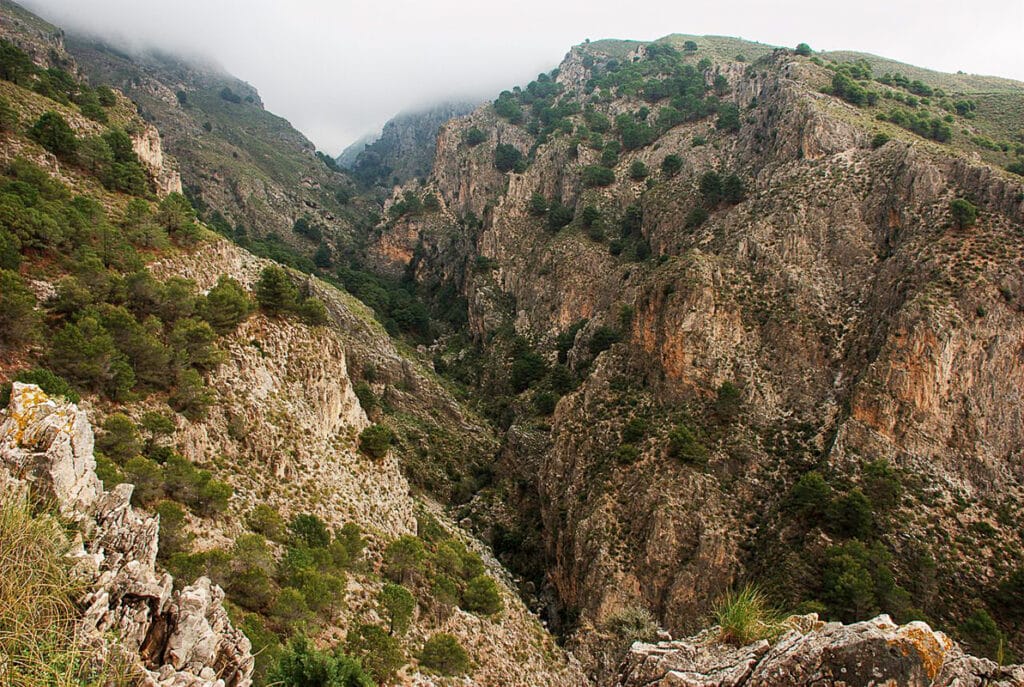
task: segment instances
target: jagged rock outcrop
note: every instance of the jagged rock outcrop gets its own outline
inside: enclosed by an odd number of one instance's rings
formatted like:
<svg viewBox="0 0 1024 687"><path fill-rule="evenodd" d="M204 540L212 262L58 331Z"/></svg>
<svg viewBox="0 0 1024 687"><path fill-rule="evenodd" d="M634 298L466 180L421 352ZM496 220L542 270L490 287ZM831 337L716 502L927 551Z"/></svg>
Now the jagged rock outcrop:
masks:
<svg viewBox="0 0 1024 687"><path fill-rule="evenodd" d="M182 187L180 173L165 158L159 132L153 125L147 125L142 131L132 137L133 150L147 169L154 183L158 195L162 197L172 193L182 193Z"/></svg>
<svg viewBox="0 0 1024 687"><path fill-rule="evenodd" d="M51 498L62 514L78 521L82 535L77 549L71 552L86 591L80 600L84 611L79 624L81 637L100 652L116 651L130 657L140 683L149 687L249 687L254 663L249 640L232 625L222 604L224 592L204 577L174 593L172 576L156 569L160 517L140 513L129 504L134 486L124 483L105 493L94 471L93 434L84 412L71 403L50 399L37 386L14 383L9 406L0 425L0 472L9 488L27 490L35 497ZM106 637L113 634L116 644L110 646Z"/></svg>
<svg viewBox="0 0 1024 687"><path fill-rule="evenodd" d="M764 640L740 647L718 642L717 627L687 639L649 644L638 642L632 646L620 672L617 687L815 687L819 685L930 687L1018 687L1024 683L1024 666L1001 666L991 661L968 656L942 632L933 631L926 623L914 622L899 627L886 615L850 625L821 622L813 615L790 618L787 622L792 628L772 643Z"/></svg>

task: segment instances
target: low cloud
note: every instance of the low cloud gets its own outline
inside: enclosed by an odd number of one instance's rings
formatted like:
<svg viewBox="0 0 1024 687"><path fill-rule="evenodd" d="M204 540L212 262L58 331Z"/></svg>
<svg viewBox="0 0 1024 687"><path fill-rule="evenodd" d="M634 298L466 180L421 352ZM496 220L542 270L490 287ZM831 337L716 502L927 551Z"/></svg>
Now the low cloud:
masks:
<svg viewBox="0 0 1024 687"><path fill-rule="evenodd" d="M571 45L590 39L610 37L649 40L671 33L735 35L769 44L790 45L806 41L816 49L849 49L865 51L940 70L991 74L1024 80L1024 51L1020 51L1019 32L1024 23L1024 4L1018 0L997 0L971 4L950 0L928 3L864 0L856 4L801 0L767 3L751 0L699 5L674 1L583 0L500 2L453 0L420 1L320 0L180 0L171 4L146 0L30 0L29 7L65 28L105 36L134 46L208 57L259 89L268 109L287 118L322 149L334 154L397 112L449 98L486 98L556 66Z"/></svg>

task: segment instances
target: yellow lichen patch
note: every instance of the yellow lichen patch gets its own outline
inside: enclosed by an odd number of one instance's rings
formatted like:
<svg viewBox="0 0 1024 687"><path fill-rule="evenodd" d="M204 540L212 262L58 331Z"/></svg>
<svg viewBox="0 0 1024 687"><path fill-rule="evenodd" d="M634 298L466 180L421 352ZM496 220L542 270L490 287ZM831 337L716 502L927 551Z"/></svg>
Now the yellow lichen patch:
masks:
<svg viewBox="0 0 1024 687"><path fill-rule="evenodd" d="M37 418L37 408L49 401L48 396L38 386L26 385L18 388L13 391L8 413L10 419L14 421L16 427L13 439L19 445L23 443L24 433Z"/></svg>
<svg viewBox="0 0 1024 687"><path fill-rule="evenodd" d="M897 646L903 655L909 657L911 651L917 653L929 678L934 680L944 663L945 657L953 645L952 641L942 633L933 631L925 623L913 622L900 627L896 637L887 643L891 646Z"/></svg>

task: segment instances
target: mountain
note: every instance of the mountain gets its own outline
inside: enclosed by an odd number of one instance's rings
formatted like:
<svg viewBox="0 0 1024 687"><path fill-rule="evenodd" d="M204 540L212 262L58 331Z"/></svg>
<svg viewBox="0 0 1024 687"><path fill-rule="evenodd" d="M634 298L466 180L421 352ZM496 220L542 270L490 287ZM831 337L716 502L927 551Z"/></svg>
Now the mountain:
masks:
<svg viewBox="0 0 1024 687"><path fill-rule="evenodd" d="M575 46L558 68L457 118L443 112L393 123L376 151L410 167L381 206L379 164L365 194L286 122L264 111L255 89L214 68L166 55L129 55L93 39L72 38L10 3L0 6L0 209L0 401L0 482L35 500L4 498L5 511L63 585L77 575L64 554L72 547L87 571L88 597L63 601L58 632L14 655L44 654L96 681L123 664L139 678L184 685L303 684L314 672L365 685L812 685L826 682L1018 685L1021 667L1003 665L1024 649L1020 365L1024 188L1020 110L1024 85L985 77L933 74L867 55L780 49L726 37L673 35L656 42L602 41ZM4 598L23 599L18 586L0 584ZM4 568L0 579L20 579L25 566Z"/></svg>
<svg viewBox="0 0 1024 687"><path fill-rule="evenodd" d="M976 651L999 644L969 629L980 616L1018 652L1024 639L1005 603L1024 562L1018 520L1024 423L1017 411L1022 278L1017 260L1024 226L1024 179L1019 176L1022 126L1005 115L1024 104L1024 84L907 69L865 55L802 55L730 39L672 36L654 43L604 41L576 46L558 69L441 128L432 175L421 190L409 184L395 194L372 256L383 265L426 282L458 275L473 338L450 342L441 362L477 387L485 409L508 428L493 487L478 493L473 511L487 526L499 555L531 580L550 583L578 652L625 615L645 609L673 633L698 631L715 600L737 584L757 583L781 606L813 609L849 621L884 609L900 619L927 618L962 636ZM410 194L436 197L436 209L408 213Z"/></svg>
<svg viewBox="0 0 1024 687"><path fill-rule="evenodd" d="M265 110L257 90L214 66L159 53L134 54L96 38L74 35L66 37L67 46L90 80L122 89L136 104L142 117L159 127L165 149L179 161L185 190L204 218L219 232L259 252L285 261L291 252L305 257L305 264L292 258L291 263L311 265L312 255L323 244L330 252L350 241L367 210L354 200L353 181L287 121Z"/></svg>
<svg viewBox="0 0 1024 687"><path fill-rule="evenodd" d="M418 177L424 177L430 173L435 153L435 143L439 128L449 120L470 113L477 104L465 101L452 101L434 105L430 107L399 114L385 124L380 136L357 151L353 150L358 143L346 150L337 160L338 164L351 169L353 174L365 184L397 185ZM354 153L354 161L348 166L342 160L346 155L351 158Z"/></svg>

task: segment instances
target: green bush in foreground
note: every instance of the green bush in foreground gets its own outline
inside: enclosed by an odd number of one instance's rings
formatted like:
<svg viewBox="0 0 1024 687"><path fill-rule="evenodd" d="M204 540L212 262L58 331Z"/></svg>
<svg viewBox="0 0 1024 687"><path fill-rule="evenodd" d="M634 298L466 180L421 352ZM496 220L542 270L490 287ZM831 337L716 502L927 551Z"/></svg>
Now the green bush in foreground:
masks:
<svg viewBox="0 0 1024 687"><path fill-rule="evenodd" d="M285 687L375 687L375 683L363 668L359 661L337 650L332 653L316 650L305 637L299 636L292 639L268 674L268 683Z"/></svg>

